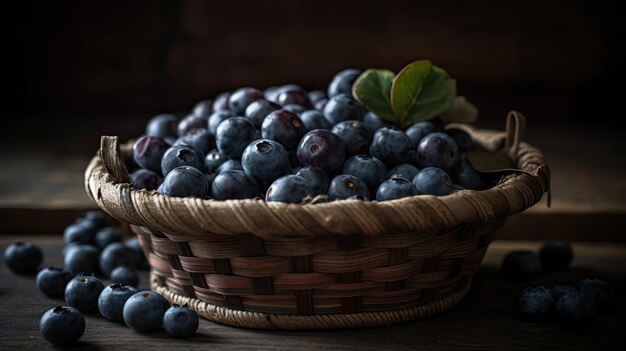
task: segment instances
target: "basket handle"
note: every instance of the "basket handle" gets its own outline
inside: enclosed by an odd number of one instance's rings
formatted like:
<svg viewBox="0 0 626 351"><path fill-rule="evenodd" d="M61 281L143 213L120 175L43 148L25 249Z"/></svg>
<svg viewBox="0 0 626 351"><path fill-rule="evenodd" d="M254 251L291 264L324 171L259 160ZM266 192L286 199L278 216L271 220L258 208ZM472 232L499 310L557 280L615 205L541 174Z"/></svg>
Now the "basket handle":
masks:
<svg viewBox="0 0 626 351"><path fill-rule="evenodd" d="M118 136L101 136L101 144L99 152L100 158L107 172L113 179L117 183L125 183L129 182L129 176L127 168L122 159L118 140Z"/></svg>
<svg viewBox="0 0 626 351"><path fill-rule="evenodd" d="M506 134L505 147L507 151L509 157L515 159L519 150L520 142L521 144L526 128L526 120L523 114L519 112L515 111L510 111L507 117Z"/></svg>

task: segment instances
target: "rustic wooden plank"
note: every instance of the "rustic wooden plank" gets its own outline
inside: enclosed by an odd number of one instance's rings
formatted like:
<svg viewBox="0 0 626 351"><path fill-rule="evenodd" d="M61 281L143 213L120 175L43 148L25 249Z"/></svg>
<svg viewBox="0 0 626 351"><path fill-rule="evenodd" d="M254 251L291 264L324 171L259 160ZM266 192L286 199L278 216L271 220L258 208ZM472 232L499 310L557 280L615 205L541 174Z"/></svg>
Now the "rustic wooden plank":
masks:
<svg viewBox="0 0 626 351"><path fill-rule="evenodd" d="M512 282L500 279L498 265L507 251L520 248L537 249L542 242L495 241L490 247L469 294L462 302L449 312L424 320L392 327L330 331L289 332L248 330L229 327L202 320L197 336L187 339L176 339L169 337L162 331L144 334L133 332L122 324L111 323L96 314L86 315L87 327L84 336L74 350L182 349L253 350L263 349L280 350L402 350L411 349L448 350L489 349L498 350L529 349L566 349L570 350L607 349L619 349L624 345L623 336L626 331L626 312L622 309L599 317L591 331L586 333L567 333L554 324L534 324L521 322L512 316L511 305L514 294L528 284L536 282L550 283L573 281L587 274L601 274L614 284L620 306L626 304L626 244L574 243L575 259L570 270L563 273L546 273L531 282ZM46 298L37 291L32 277L12 275L3 265L0 269L0 313L0 349L56 349L39 337L37 327L40 316L48 309L63 303L61 300ZM60 265L61 239L42 236L5 236L0 238L0 248L16 240L32 240L43 248L47 265ZM140 288L147 288L147 272L142 272Z"/></svg>

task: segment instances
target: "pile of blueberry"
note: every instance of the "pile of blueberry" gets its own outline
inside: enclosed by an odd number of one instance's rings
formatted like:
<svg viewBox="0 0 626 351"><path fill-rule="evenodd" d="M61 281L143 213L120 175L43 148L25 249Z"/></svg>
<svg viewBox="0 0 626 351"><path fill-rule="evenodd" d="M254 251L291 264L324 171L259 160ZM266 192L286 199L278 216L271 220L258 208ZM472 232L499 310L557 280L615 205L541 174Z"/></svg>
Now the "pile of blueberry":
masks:
<svg viewBox="0 0 626 351"><path fill-rule="evenodd" d="M19 274L31 274L37 272L36 283L39 290L47 296L55 298L64 298L67 306L58 306L46 312L40 320L40 332L45 339L56 345L64 345L76 342L82 335L85 329L85 320L82 313L99 312L105 319L116 322L123 322L132 329L141 332L164 328L167 333L179 337L192 336L199 326L198 314L186 306L172 305L160 294L150 291L137 291L139 280L135 270L147 268L147 262L136 238L122 242L122 230L117 227L106 226L104 213L97 211L90 211L66 228L64 234L65 246L63 250L64 268L47 267L37 271L43 260L43 252L33 243L13 243L4 250L4 260L11 270ZM105 287L102 280L109 278L112 284Z"/></svg>
<svg viewBox="0 0 626 351"><path fill-rule="evenodd" d="M472 138L463 130L445 127L439 118L414 124L403 130L387 124L352 97L351 87L361 72L354 69L347 69L334 76L326 92L316 90L308 92L298 85L290 84L261 90L247 87L220 94L214 99L199 102L190 114L179 121L176 116L168 114L157 115L148 121L144 134L134 142L133 157L137 167L131 174L131 182L136 189L156 190L166 196L211 198L218 200L255 198L288 203L301 203L308 197L326 195L328 200L348 199L384 201L423 194L442 196L461 189L483 190L491 185L469 163L465 152L476 147Z"/></svg>

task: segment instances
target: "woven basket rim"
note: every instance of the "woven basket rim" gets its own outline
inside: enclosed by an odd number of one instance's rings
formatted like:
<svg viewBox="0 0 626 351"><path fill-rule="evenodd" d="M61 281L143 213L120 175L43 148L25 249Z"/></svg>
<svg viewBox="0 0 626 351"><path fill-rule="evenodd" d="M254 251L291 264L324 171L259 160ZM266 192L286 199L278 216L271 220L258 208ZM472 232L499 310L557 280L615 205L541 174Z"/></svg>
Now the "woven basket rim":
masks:
<svg viewBox="0 0 626 351"><path fill-rule="evenodd" d="M348 234L381 235L391 230L395 232L429 230L472 222L488 222L502 215L510 215L523 211L539 201L549 185L549 169L541 152L529 144L520 142L516 147L515 159L523 173L511 175L492 188L480 191L464 190L445 196L420 195L385 202L339 201L309 204L290 204L278 202L267 202L259 198L254 199L218 201L210 199L169 197L152 191L134 189L129 183L116 182L110 169L106 167L100 153L93 157L85 173L85 188L88 195L102 209L114 217L122 221L159 230L176 239L179 234L185 239L204 237L208 234L222 235L252 233L265 239L285 237ZM486 149L496 151L506 137L506 133L490 130L480 130L467 126L462 127ZM368 224L363 222L341 225L339 216L343 213L353 214L359 212L366 218L382 218L378 223ZM436 218L398 219L398 211L402 208L426 215L435 207L440 213ZM311 228L312 223L321 224L321 228ZM119 148L114 136L114 147ZM311 220L297 223L302 218Z"/></svg>

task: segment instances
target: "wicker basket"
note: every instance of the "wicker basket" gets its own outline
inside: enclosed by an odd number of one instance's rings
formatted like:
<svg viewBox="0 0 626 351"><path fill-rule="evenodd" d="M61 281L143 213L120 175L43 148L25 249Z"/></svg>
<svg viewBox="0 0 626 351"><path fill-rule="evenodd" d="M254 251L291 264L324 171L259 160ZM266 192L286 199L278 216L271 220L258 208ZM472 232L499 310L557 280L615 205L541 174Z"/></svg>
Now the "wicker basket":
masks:
<svg viewBox="0 0 626 351"><path fill-rule="evenodd" d="M506 133L465 128L485 148L509 153L524 172L510 175L493 188L485 191L461 191L445 197L418 196L385 202L340 201L302 205L267 202L259 199L218 201L189 198L171 198L152 191L135 190L129 183L125 161L130 156L129 144L118 146L117 137L103 137L99 155L93 158L86 171L86 192L100 207L114 217L129 224L138 236L150 263L152 288L174 303L187 303L204 318L234 326L268 329L316 329L379 326L408 321L432 315L450 309L466 294L488 246L507 217L524 210L540 200L549 183L549 172L540 150L520 141L524 128L524 118L520 114L510 113Z"/></svg>

